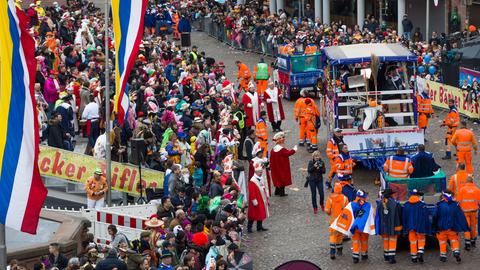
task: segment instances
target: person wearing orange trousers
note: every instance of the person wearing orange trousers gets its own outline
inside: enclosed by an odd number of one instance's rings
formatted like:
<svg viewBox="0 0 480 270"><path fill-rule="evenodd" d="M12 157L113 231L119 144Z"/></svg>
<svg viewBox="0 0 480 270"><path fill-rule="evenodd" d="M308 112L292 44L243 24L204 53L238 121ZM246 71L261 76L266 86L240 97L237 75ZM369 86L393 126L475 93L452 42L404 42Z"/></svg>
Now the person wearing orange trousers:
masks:
<svg viewBox="0 0 480 270"><path fill-rule="evenodd" d="M263 151L263 157L266 157L266 153L268 153L268 130L267 125L265 120L266 116L266 112L261 110L259 119L257 121L255 129L256 131L256 136L257 140L260 144L260 146Z"/></svg>
<svg viewBox="0 0 480 270"><path fill-rule="evenodd" d="M428 90L426 87L425 90L418 94L417 97L417 102L418 122L418 126L419 128L424 130L424 133L428 125L428 118L430 118L434 113L430 98L428 94Z"/></svg>
<svg viewBox="0 0 480 270"><path fill-rule="evenodd" d="M254 66L254 70L253 77L256 82L257 89L257 93L263 100L263 96L268 86L268 82L271 76L271 71L270 67L266 64L263 58L261 58L259 62Z"/></svg>
<svg viewBox="0 0 480 270"><path fill-rule="evenodd" d="M466 163L466 169L468 173L473 174L474 170L472 163L472 148L474 151L475 155L477 155L478 148L478 144L476 138L472 130L467 129L467 125L466 121L462 121L459 129L455 133L452 138L452 145L456 146L457 152L457 163Z"/></svg>
<svg viewBox="0 0 480 270"><path fill-rule="evenodd" d="M460 242L458 232L466 232L470 230L468 226L467 221L463 212L459 205L459 203L453 199L453 192L447 190L442 193L441 201L437 203L435 213L433 217L433 228L436 233L440 249L440 261L445 262L447 261L447 241L450 241L451 249L457 262L461 262L460 253Z"/></svg>
<svg viewBox="0 0 480 270"><path fill-rule="evenodd" d="M446 154L442 159L444 160L451 159L451 148L452 144L451 140L453 136L454 132L455 133L460 121L460 117L458 111L456 107L453 99L449 99L448 103L449 107L449 112L446 117L445 117L441 126L442 127L446 126L447 130L445 136Z"/></svg>
<svg viewBox="0 0 480 270"><path fill-rule="evenodd" d="M364 230L360 230L360 228L355 228L351 239L352 241L352 257L354 263L358 263L360 259L364 260L368 260L368 244L369 234L365 232L365 227ZM352 207L354 214L354 219L359 218L359 215L369 215L372 210L372 206L367 200L367 193L362 190L358 190L354 201L350 203ZM367 230L371 230L373 228L367 228ZM369 213L366 213L367 209ZM363 225L367 226L366 224Z"/></svg>
<svg viewBox="0 0 480 270"><path fill-rule="evenodd" d="M306 90L301 90L300 94L300 98L295 102L294 109L294 115L295 119L299 125L299 146L304 146L305 141L306 137L306 121L304 115L306 106L305 101L309 92Z"/></svg>
<svg viewBox="0 0 480 270"><path fill-rule="evenodd" d="M460 203L460 206L464 213L468 223L470 230L464 233L465 246L465 250L469 251L472 247L476 247L477 230L478 220L478 212L480 200L480 190L473 182L473 177L468 176L467 181L461 189L455 199Z"/></svg>
<svg viewBox="0 0 480 270"><path fill-rule="evenodd" d="M423 193L415 189L410 194L409 199L405 202L402 213L402 225L404 234L408 234L408 240L409 238L411 259L414 264L418 262L423 263L424 261L423 257L426 239L426 235L431 233L431 225L429 217L429 212L425 204L422 200Z"/></svg>
<svg viewBox="0 0 480 270"><path fill-rule="evenodd" d="M448 185L448 189L453 192L454 196L458 196L457 195L459 191L465 184L467 180L467 178L470 174L465 170L465 166L466 167L464 163L459 163L461 164L457 164L457 170L456 174L452 175L450 178Z"/></svg>
<svg viewBox="0 0 480 270"><path fill-rule="evenodd" d="M173 27L172 25L173 31L173 39L176 40L180 40L180 34L178 30L178 24L180 19L178 13L176 11L172 11L172 19Z"/></svg>
<svg viewBox="0 0 480 270"><path fill-rule="evenodd" d="M355 163L349 152L348 147L345 143L342 147L342 148L340 153L335 160L337 176L339 180L349 180L351 184L352 182L353 184L353 169L355 165Z"/></svg>
<svg viewBox="0 0 480 270"><path fill-rule="evenodd" d="M251 79L251 73L247 65L238 60L235 62L238 68L237 79L237 80L239 84L239 91L243 90L244 92L248 91L248 85Z"/></svg>
<svg viewBox="0 0 480 270"><path fill-rule="evenodd" d="M330 170L328 176L328 178L326 182L326 186L331 189L332 187L332 183L334 176L336 173L336 159L339 154L339 149L345 144L343 141L342 130L338 128L335 128L332 137L327 141L326 154L329 159L330 166Z"/></svg>
<svg viewBox="0 0 480 270"><path fill-rule="evenodd" d="M402 225L401 207L399 203L391 197L395 192L391 189L387 188L382 193L382 198L377 202L377 206L375 218L375 227L377 235L381 235L383 239L384 253L384 260L392 264L396 263L395 255L396 255L397 240L398 236L402 233Z"/></svg>
<svg viewBox="0 0 480 270"><path fill-rule="evenodd" d="M335 183L333 190L326 202L325 212L329 217L329 224L331 225L340 214L345 207L349 202L347 197L342 194L342 187L340 183ZM343 250L343 235L339 232L329 227L330 256L331 259L335 259L337 254L342 256Z"/></svg>
<svg viewBox="0 0 480 270"><path fill-rule="evenodd" d="M308 148L308 152L312 153L318 149L317 142L317 134L316 123L317 117L321 117L317 107L313 101L312 99L308 98L305 99L305 104L306 104L304 116L306 123L307 142Z"/></svg>

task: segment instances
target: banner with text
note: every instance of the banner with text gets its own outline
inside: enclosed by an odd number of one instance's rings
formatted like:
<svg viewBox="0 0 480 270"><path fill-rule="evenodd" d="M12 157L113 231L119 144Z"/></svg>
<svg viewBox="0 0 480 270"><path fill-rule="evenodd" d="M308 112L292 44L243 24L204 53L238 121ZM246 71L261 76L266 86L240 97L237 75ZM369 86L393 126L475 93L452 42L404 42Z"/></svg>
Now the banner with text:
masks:
<svg viewBox="0 0 480 270"><path fill-rule="evenodd" d="M96 168L101 168L105 174L106 168L106 164L104 160L99 160L89 156L60 149L47 146L41 145L38 163L41 175L54 177L76 182L85 183L88 178L93 175ZM124 164L116 162L111 162L111 172L112 190L115 190L129 193L133 195L140 195L140 190L137 186L140 178L137 166L130 164ZM144 187L149 188L155 188L153 187L163 188L164 173L163 172L142 168L142 183Z"/></svg>
<svg viewBox="0 0 480 270"><path fill-rule="evenodd" d="M467 92L463 91L459 88L435 82L423 79L424 78L417 78L417 82L418 90L421 91L427 87L430 98L431 96L433 106L440 107L448 110L448 99L454 99L457 107L460 114L472 118L479 118L479 106L477 102L473 102L471 103L467 102Z"/></svg>
<svg viewBox="0 0 480 270"><path fill-rule="evenodd" d="M348 146L350 153L354 156L367 156L371 157L378 156L385 156L386 153L395 152L400 146L409 151L416 149L417 145L424 143L424 135L422 130L418 129L413 129L411 130L400 130L402 131L387 130L371 132L354 132L350 133L346 132L342 133L344 142Z"/></svg>

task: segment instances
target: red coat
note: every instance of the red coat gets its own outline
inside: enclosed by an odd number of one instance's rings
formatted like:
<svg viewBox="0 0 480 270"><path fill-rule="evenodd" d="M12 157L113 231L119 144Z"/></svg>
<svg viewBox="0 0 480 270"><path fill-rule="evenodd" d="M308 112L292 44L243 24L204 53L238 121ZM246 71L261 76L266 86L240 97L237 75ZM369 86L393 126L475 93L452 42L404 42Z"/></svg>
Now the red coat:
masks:
<svg viewBox="0 0 480 270"><path fill-rule="evenodd" d="M266 219L269 215L268 206L268 199L267 194L265 188L261 183L261 179L258 178L255 174L250 180L248 184L248 219L254 221L262 221Z"/></svg>
<svg viewBox="0 0 480 270"><path fill-rule="evenodd" d="M289 156L295 154L295 150L289 150L280 145L276 145L270 152L270 167L272 182L275 187L283 187L288 186L292 184L291 171L290 167Z"/></svg>
<svg viewBox="0 0 480 270"><path fill-rule="evenodd" d="M282 102L280 95L281 95L281 91L277 88L272 89L274 90L268 89L266 90L264 94L264 102L266 103L268 118L271 123L275 122L274 108L278 107L279 112L280 120L284 120L285 118ZM271 102L273 101L271 100L275 101L277 102Z"/></svg>
<svg viewBox="0 0 480 270"><path fill-rule="evenodd" d="M245 123L246 127L249 128L253 126L255 126L257 120L259 116L261 103L258 97L257 93L252 94L248 92L243 95L242 100L243 105L244 103L244 111L246 116ZM251 107L249 105L250 103Z"/></svg>

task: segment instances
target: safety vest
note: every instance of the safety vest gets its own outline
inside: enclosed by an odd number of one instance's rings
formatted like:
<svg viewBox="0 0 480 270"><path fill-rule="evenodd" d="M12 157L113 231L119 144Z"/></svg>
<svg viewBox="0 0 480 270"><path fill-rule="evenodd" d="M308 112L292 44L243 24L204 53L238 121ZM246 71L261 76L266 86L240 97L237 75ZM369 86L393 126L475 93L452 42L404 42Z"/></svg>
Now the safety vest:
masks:
<svg viewBox="0 0 480 270"><path fill-rule="evenodd" d="M458 125L460 121L459 113L458 112L456 108L452 108L449 112L445 118L443 122L447 127L452 128L456 128Z"/></svg>
<svg viewBox="0 0 480 270"><path fill-rule="evenodd" d="M411 172L413 172L413 167L411 163L409 158L405 157L400 157L390 156L388 160L386 161L384 165L384 169L390 177L397 178L408 178Z"/></svg>
<svg viewBox="0 0 480 270"><path fill-rule="evenodd" d="M315 54L317 50L317 46L313 44L310 44L306 46L305 49L305 54L309 55L310 54Z"/></svg>
<svg viewBox="0 0 480 270"><path fill-rule="evenodd" d="M245 126L245 122L244 115L241 111L236 111L238 112L235 112L233 116L236 121L237 119L238 125L242 130Z"/></svg>
<svg viewBox="0 0 480 270"><path fill-rule="evenodd" d="M465 129L460 129L455 132L454 137L456 137L455 141L456 145L457 151L464 152L471 152L472 148L473 133L471 130Z"/></svg>
<svg viewBox="0 0 480 270"><path fill-rule="evenodd" d="M471 212L476 211L479 209L480 197L480 190L472 183L466 183L460 190L457 196L457 200L460 204L460 206L464 212Z"/></svg>
<svg viewBox="0 0 480 270"><path fill-rule="evenodd" d="M343 156L341 154L337 156L337 172L340 176L340 174L344 176L347 175L352 175L354 163L352 158L347 159L345 160Z"/></svg>
<svg viewBox="0 0 480 270"><path fill-rule="evenodd" d="M336 144L334 139L332 137L327 143L326 153L329 158L329 159L334 160L339 154L339 148L337 144Z"/></svg>
<svg viewBox="0 0 480 270"><path fill-rule="evenodd" d="M196 62L198 57L197 54L198 53L196 53L192 51L191 50L190 54L192 57L194 62Z"/></svg>
<svg viewBox="0 0 480 270"><path fill-rule="evenodd" d="M454 195L457 195L459 191L465 184L468 176L471 176L465 171L458 171L457 173L450 178L450 180L448 188L452 191Z"/></svg>
<svg viewBox="0 0 480 270"><path fill-rule="evenodd" d="M418 95L418 100L417 98L418 104L418 112L421 113L430 114L434 113L430 98L427 98L422 95Z"/></svg>
<svg viewBox="0 0 480 270"><path fill-rule="evenodd" d="M257 70L255 78L257 80L265 80L269 79L268 66L266 63L258 63L257 66Z"/></svg>

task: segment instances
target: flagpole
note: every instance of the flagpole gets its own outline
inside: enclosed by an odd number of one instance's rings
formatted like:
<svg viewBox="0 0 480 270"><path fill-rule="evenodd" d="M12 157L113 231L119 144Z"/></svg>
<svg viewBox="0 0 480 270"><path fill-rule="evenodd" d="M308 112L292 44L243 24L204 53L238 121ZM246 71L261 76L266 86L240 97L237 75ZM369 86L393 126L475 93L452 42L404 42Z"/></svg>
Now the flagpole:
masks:
<svg viewBox="0 0 480 270"><path fill-rule="evenodd" d="M0 269L6 269L7 267L7 254L6 243L5 230L5 226L4 224L0 224Z"/></svg>
<svg viewBox="0 0 480 270"><path fill-rule="evenodd" d="M107 206L111 206L111 160L110 137L110 78L109 55L109 34L108 30L109 22L109 0L105 0L105 47L105 122L106 144L106 178L108 187L106 196Z"/></svg>

